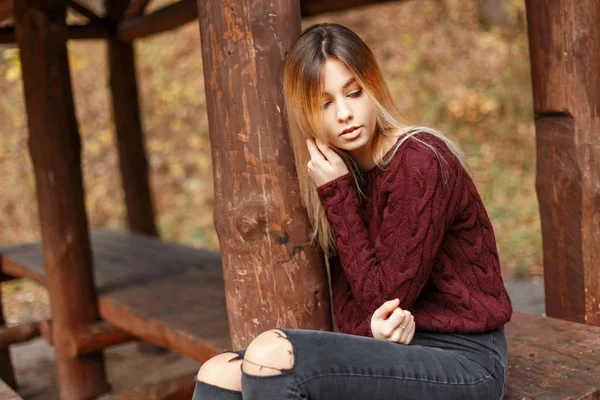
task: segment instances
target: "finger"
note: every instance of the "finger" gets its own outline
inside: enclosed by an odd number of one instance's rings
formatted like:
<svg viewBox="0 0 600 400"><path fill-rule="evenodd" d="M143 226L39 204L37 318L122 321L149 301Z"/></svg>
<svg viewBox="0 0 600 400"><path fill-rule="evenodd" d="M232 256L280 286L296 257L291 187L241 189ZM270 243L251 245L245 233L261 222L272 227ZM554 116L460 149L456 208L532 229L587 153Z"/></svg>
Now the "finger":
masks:
<svg viewBox="0 0 600 400"><path fill-rule="evenodd" d="M404 320L405 320L405 315L400 308L396 308L392 313L386 322L386 327L385 329L390 332L390 337L394 331L402 325Z"/></svg>
<svg viewBox="0 0 600 400"><path fill-rule="evenodd" d="M400 343L402 332L402 331L399 327L395 329L389 339L389 341L396 343Z"/></svg>
<svg viewBox="0 0 600 400"><path fill-rule="evenodd" d="M387 319L390 313L397 307L399 303L399 299L394 299L384 303L374 312L372 317L373 319L382 320Z"/></svg>
<svg viewBox="0 0 600 400"><path fill-rule="evenodd" d="M326 159L330 161L335 158L340 156L332 149L332 148L325 143L321 142L319 139L315 139L315 143L318 148L321 152L326 158Z"/></svg>
<svg viewBox="0 0 600 400"><path fill-rule="evenodd" d="M410 329L408 329L408 334L406 338L404 338L402 343L406 345L410 344L414 336L416 328L416 326L415 324L411 324L410 327Z"/></svg>
<svg viewBox="0 0 600 400"><path fill-rule="evenodd" d="M315 143L313 139L307 139L306 141L308 150L310 154L314 166L315 162L323 161L324 161L328 160L325 157L318 148Z"/></svg>
<svg viewBox="0 0 600 400"><path fill-rule="evenodd" d="M400 339L402 343L407 344L407 340L411 332L414 331L414 318L412 315L408 316L407 316L405 324L403 326L402 334Z"/></svg>

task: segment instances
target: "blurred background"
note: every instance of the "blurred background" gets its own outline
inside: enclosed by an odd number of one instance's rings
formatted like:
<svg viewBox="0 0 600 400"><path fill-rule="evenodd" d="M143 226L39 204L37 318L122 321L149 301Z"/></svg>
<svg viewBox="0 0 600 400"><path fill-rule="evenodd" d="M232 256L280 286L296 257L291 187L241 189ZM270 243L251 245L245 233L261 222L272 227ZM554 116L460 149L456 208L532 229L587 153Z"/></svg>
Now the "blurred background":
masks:
<svg viewBox="0 0 600 400"><path fill-rule="evenodd" d="M535 186L535 138L524 0L413 0L393 2L322 15L302 21L303 29L315 23L327 21L340 23L352 29L371 47L380 63L396 103L410 122L437 128L461 146L466 153L479 191L495 229L504 278L508 280L539 280L542 273L541 234ZM160 235L164 240L217 250L219 246L213 223L213 180L198 23L194 21L177 30L136 42L137 66L143 124L151 172L151 181ZM125 209L111 124L105 45L102 41L69 41L70 66L82 147L82 159L89 226L125 229ZM25 113L18 50L10 46L0 45L0 239L0 245L38 240L40 235L33 174L27 146L27 122ZM8 325L50 317L46 290L29 281L17 280L1 284ZM147 11L162 7L171 1L153 0ZM69 15L69 22L77 22L77 15Z"/></svg>

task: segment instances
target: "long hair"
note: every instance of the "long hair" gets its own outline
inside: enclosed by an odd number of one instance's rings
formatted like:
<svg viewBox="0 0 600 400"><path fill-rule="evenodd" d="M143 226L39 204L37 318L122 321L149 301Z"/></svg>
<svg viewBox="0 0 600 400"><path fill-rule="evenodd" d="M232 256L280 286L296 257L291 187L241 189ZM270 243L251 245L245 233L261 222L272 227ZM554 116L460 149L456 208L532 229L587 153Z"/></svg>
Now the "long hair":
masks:
<svg viewBox="0 0 600 400"><path fill-rule="evenodd" d="M431 128L416 126L409 126L401 116L393 101L378 64L371 50L353 31L341 25L333 23L320 23L307 28L297 40L290 52L284 65L283 78L283 87L285 110L290 140L298 177L302 204L307 210L312 229L311 242L317 239L322 250L328 256L336 254L337 250L333 233L317 194L316 186L308 173L307 166L310 157L305 140L317 138L324 143L329 143L323 126L320 107L323 84L322 70L327 58L336 59L347 67L377 109L375 136L372 143L372 150L376 168L385 169L395 152L407 139L420 132L427 132L443 140L460 161L464 168L468 170L464 155L460 149L441 133ZM358 193L365 196L361 189L358 167L347 152L332 147L344 161L353 175ZM391 150L384 147L387 137L395 137L399 138ZM413 139L428 147L440 157L436 149L427 143L415 137ZM389 155L385 161L383 158L389 150Z"/></svg>

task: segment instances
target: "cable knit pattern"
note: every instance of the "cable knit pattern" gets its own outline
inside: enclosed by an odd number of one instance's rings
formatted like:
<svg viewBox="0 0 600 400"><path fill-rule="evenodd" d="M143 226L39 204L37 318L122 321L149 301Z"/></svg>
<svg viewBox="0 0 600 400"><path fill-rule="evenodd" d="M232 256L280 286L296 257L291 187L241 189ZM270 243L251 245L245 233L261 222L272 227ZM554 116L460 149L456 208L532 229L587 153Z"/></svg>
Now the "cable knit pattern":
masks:
<svg viewBox="0 0 600 400"><path fill-rule="evenodd" d="M330 260L334 315L341 332L371 337L370 320L372 313L387 300L400 298L400 307L413 312L417 330L441 332L479 333L500 327L511 319L512 305L503 284L493 228L480 197L471 178L443 141L423 131L415 136L437 148L442 160L429 148L411 138L401 145L385 171L375 168L365 173L365 181L361 186L368 199L359 199L351 171L317 188L317 192L333 231L339 253Z"/></svg>

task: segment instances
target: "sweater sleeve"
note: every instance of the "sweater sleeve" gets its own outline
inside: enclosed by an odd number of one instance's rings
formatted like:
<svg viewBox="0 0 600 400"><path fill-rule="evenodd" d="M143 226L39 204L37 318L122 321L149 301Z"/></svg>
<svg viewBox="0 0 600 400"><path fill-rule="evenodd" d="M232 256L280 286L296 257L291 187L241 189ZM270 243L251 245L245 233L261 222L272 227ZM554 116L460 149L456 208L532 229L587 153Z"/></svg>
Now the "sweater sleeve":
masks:
<svg viewBox="0 0 600 400"><path fill-rule="evenodd" d="M356 188L351 172L318 187L317 192L333 231L343 271L347 278L354 298L360 306L369 316L386 301L396 298L400 298L400 308L412 310L415 302L428 280L439 249L446 231L454 217L457 206L453 194L461 189L456 185L460 179L454 168L448 168L453 162L441 160L429 149L407 146L382 188L389 195L382 216L381 228L373 244L361 219ZM446 168L448 173L442 174L442 167Z"/></svg>
<svg viewBox="0 0 600 400"><path fill-rule="evenodd" d="M334 306L334 315L336 324L341 332L348 334L352 334L362 336L373 337L370 327L370 315L367 315L354 298L350 288L339 263L339 257L336 256L331 259L331 276L333 293L332 294Z"/></svg>

